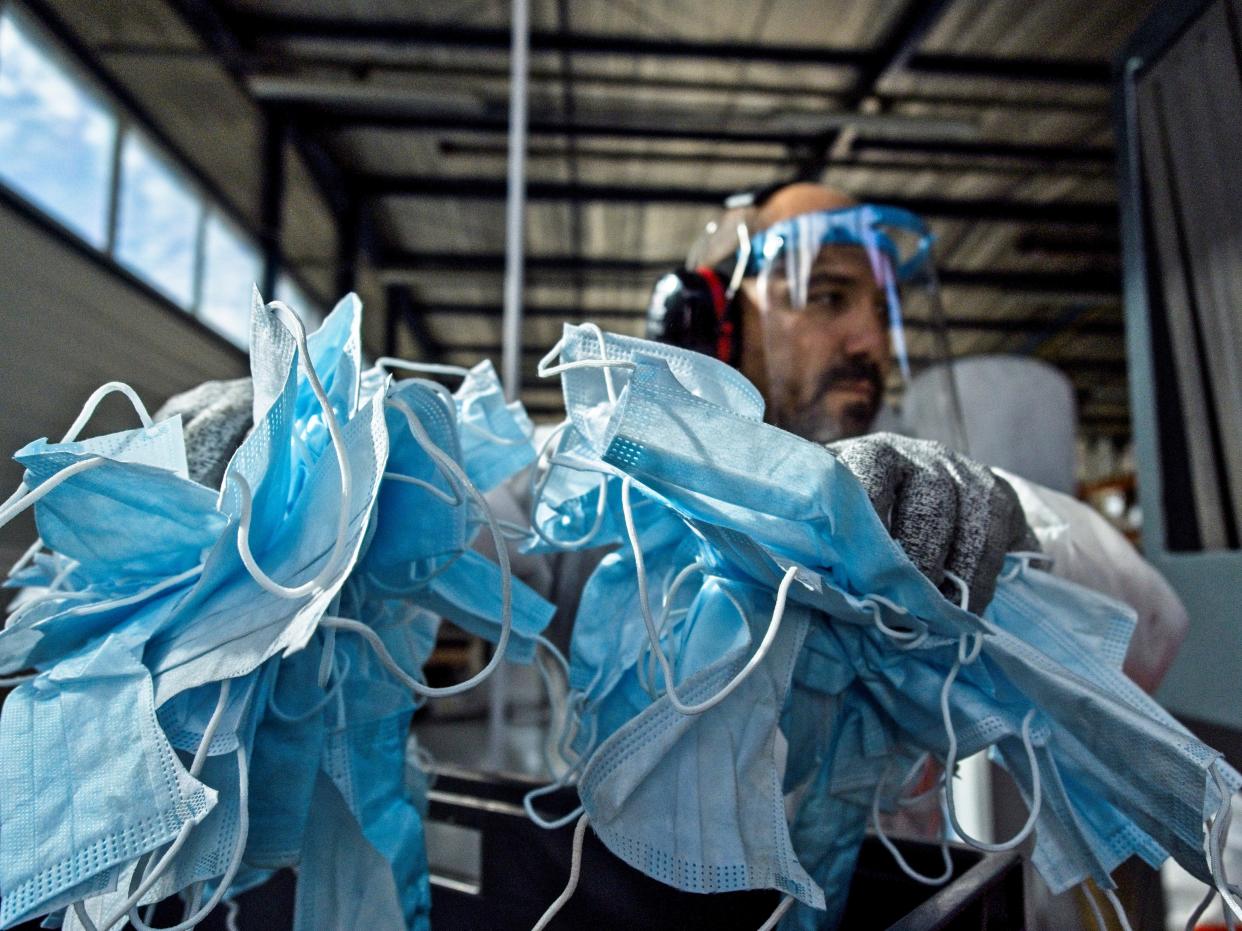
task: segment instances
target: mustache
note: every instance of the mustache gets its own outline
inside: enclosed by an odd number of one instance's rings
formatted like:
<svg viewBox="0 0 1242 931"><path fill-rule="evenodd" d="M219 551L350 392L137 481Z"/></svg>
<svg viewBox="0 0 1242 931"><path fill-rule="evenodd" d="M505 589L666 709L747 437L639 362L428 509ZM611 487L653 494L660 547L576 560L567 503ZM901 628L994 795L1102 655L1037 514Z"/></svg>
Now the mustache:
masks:
<svg viewBox="0 0 1242 931"><path fill-rule="evenodd" d="M879 367L865 356L854 356L846 359L841 364L830 367L821 374L817 382L814 397L816 402L830 391L844 384L855 384L861 381L871 386L873 396L878 399L883 389L883 379Z"/></svg>

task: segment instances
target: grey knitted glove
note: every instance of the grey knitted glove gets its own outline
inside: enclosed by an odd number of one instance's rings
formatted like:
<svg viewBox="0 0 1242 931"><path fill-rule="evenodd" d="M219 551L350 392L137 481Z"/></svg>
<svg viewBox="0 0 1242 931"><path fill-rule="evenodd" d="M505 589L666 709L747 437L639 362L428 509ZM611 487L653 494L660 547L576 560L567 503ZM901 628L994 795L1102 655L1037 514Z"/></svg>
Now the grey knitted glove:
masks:
<svg viewBox="0 0 1242 931"><path fill-rule="evenodd" d="M212 488L220 488L228 462L253 425L253 388L250 378L228 381L210 381L172 397L154 414L157 421L180 414L182 418L190 479Z"/></svg>
<svg viewBox="0 0 1242 931"><path fill-rule="evenodd" d="M982 612L992 598L1006 552L1040 550L1012 487L984 466L954 452L937 442L912 439L889 433L878 433L828 444L826 448L858 478L891 535L920 570L956 602L958 589L944 577L946 568L964 579L970 588L969 608L976 613Z"/></svg>

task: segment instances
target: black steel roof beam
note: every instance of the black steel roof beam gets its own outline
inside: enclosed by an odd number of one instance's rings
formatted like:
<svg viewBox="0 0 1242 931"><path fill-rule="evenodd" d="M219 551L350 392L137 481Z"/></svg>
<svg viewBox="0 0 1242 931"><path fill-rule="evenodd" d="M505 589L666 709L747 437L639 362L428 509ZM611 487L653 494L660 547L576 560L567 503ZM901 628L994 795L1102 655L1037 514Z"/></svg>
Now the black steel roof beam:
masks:
<svg viewBox="0 0 1242 931"><path fill-rule="evenodd" d="M1096 150L1064 146L1069 153L1067 160L1049 161L1039 150L1053 147L1040 147L1028 154L1023 153L1025 146L1003 144L976 146L983 154L973 161L936 159L937 154L953 159L971 152L949 141L940 152L935 144L920 143L913 146L887 146L882 140L868 141L868 147L878 151L925 151L929 157L922 159L901 158L884 160L851 156L832 160L830 168L858 168L872 171L909 173L926 171L956 175L983 174L1028 175L1033 168L1059 176L1111 177L1114 171L1112 149ZM595 162L709 165L720 164L772 167L791 163L791 155L752 155L728 151L708 152L629 151L611 146L579 146L576 155L581 159ZM501 142L466 142L444 138L439 145L440 153L449 157L505 157L507 147ZM554 142L542 142L528 146L527 160L568 158L568 149ZM1008 150L1018 154L1006 155Z"/></svg>
<svg viewBox="0 0 1242 931"><path fill-rule="evenodd" d="M642 307L611 307L588 309L534 306L524 309L524 317L531 319L563 320L568 322L609 320L635 322L643 319L644 311ZM1019 319L973 316L951 316L946 323L951 331L965 331L1022 334L1044 331L1049 322L1027 318ZM424 305L419 309L426 316L471 316L499 319L502 314L501 305L432 302ZM1073 327L1076 334L1087 336L1123 336L1124 328L1122 321L1093 320L1079 322ZM906 329L918 331L934 329L933 321L922 319L908 319L902 322ZM470 351L468 346L464 351L457 345L447 346L447 352Z"/></svg>
<svg viewBox="0 0 1242 931"><path fill-rule="evenodd" d="M530 38L531 52L558 52L707 60L737 63L762 62L862 69L875 61L873 50L800 45L654 38L620 34L561 33L554 30L532 30ZM234 32L262 39L306 39L379 43L391 45L469 48L507 52L510 44L509 30L504 27L475 27L438 23L292 15L234 9L226 14ZM1022 82L1048 82L1086 84L1107 88L1110 82L1109 63L1090 60L1022 58L914 53L903 66L911 72Z"/></svg>
<svg viewBox="0 0 1242 931"><path fill-rule="evenodd" d="M169 0L170 5L205 46L217 57L234 84L248 100L255 102L246 81L247 50L240 40L231 23L210 0ZM315 140L310 138L296 126L290 126L289 141L305 162L320 195L338 220L347 213L349 196L347 178L336 163Z"/></svg>
<svg viewBox="0 0 1242 931"><path fill-rule="evenodd" d="M1053 201L1045 203L996 199L958 199L927 197L895 197L855 191L858 200L881 202L901 207L926 217L982 221L1111 226L1117 222L1115 204L1090 201ZM563 182L533 181L527 183L527 200L626 203L670 203L718 206L734 192L697 187L603 184L567 184ZM502 201L506 195L505 179L474 177L393 176L370 174L357 177L359 193L374 197L407 197Z"/></svg>
<svg viewBox="0 0 1242 931"><path fill-rule="evenodd" d="M1111 172L1115 156L1111 147L1013 143L1001 141L913 140L860 136L853 143L857 152L902 154L907 153L931 157L994 159L1012 162L1015 167L1051 170L1088 167ZM349 104L282 104L282 111L306 127L321 130L360 128L416 132L468 132L502 134L507 131L507 118L501 115L450 114L430 112L401 111ZM795 150L811 148L815 137L804 134L775 133L758 129L749 130L707 129L655 123L637 124L580 121L572 123L557 119L533 117L528 126L532 138L573 135L583 138L619 138L698 142L708 142L722 146L734 144L779 145ZM859 167L869 167L867 162L859 162Z"/></svg>
<svg viewBox="0 0 1242 931"><path fill-rule="evenodd" d="M445 353L451 349L440 341L428 326L424 308L417 304L409 287L401 284L388 284L385 289L387 322L389 333L395 335L394 325L403 326L417 347L421 360L433 362L443 360ZM390 338L385 342L396 342ZM386 345L386 352L391 349Z"/></svg>
<svg viewBox="0 0 1242 931"><path fill-rule="evenodd" d="M1120 296L1120 275L1094 272L1043 272L980 270L945 268L938 271L940 283L947 287L985 288L1011 293L1018 292L1045 294L1068 293L1078 295L1095 293L1112 299ZM497 253L425 253L388 250L377 256L377 272L385 275L440 271L498 273L504 270L504 255ZM527 269L532 272L559 271L596 275L657 274L683 265L679 259L671 257L665 260L623 259L569 255L528 255L525 261Z"/></svg>
<svg viewBox="0 0 1242 931"><path fill-rule="evenodd" d="M272 46L270 51L262 49L246 56L243 64L252 75L291 76L290 67L337 68L361 81L377 71L443 79L458 78L501 81L507 86L510 71L506 65L489 66L479 62L462 65L395 58L375 58L371 49L344 48L308 52L297 47ZM629 90L665 90L680 93L717 93L729 95L788 97L812 96L822 102L843 100L849 90L832 87L818 87L806 83L790 84L715 81L671 75L646 75L598 73L578 67L574 82L581 87L620 87ZM877 90L874 96L885 106L913 103L978 108L993 108L1018 111L1055 111L1107 113L1108 99L1102 92L1098 100L1059 96L1022 98L964 87L955 93L933 92L917 88L887 91ZM106 44L95 47L100 54L157 57L202 57L208 53L201 50L163 49L146 45L120 46ZM532 66L530 76L532 84L559 84L563 77L558 69Z"/></svg>
<svg viewBox="0 0 1242 931"><path fill-rule="evenodd" d="M843 109L850 111L858 110L875 92L880 83L886 75L905 66L913 57L923 39L953 0L906 0L905 5L875 51L871 60L857 70L853 86L845 101ZM841 137L842 128L831 128L819 135L811 151L801 160L796 173L797 179L815 181L826 166L834 146Z"/></svg>
<svg viewBox="0 0 1242 931"><path fill-rule="evenodd" d="M928 140L885 138L872 138L859 135L850 146L856 154L868 152L908 153L926 156L955 156L988 159L1019 161L1055 171L1069 163L1088 165L1109 171L1115 169L1115 150L1110 146L1095 146L1006 142L1002 141Z"/></svg>

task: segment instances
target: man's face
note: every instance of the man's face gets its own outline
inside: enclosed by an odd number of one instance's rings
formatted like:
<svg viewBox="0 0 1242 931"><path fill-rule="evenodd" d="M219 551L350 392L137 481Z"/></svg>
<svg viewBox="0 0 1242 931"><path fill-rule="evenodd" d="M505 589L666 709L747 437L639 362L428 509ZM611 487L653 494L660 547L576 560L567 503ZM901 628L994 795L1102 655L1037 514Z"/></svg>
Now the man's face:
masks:
<svg viewBox="0 0 1242 931"><path fill-rule="evenodd" d="M885 295L877 286L867 253L858 246L830 245L820 250L807 279L805 307L796 307L786 276L775 271L768 275L761 295L759 279L747 279L742 286L743 356L741 370L762 392L768 405L768 421L806 438L822 442L867 432L881 404L890 358Z"/></svg>

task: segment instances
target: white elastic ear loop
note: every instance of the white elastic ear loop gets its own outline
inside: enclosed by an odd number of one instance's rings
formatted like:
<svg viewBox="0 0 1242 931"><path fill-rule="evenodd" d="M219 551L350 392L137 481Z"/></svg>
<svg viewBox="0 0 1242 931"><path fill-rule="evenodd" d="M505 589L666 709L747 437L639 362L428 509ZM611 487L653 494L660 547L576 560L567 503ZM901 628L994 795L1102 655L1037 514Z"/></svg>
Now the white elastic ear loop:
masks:
<svg viewBox="0 0 1242 931"><path fill-rule="evenodd" d="M473 688L488 678L503 660L512 625L512 575L508 552L499 528L486 501L458 464L436 446L412 410L401 399L386 402L403 413L416 440L432 458L438 462L479 507L492 535L501 572L501 592L502 610L500 634L492 658L480 672L466 681L441 688L430 687L412 677L395 661L378 635L371 627L356 620L325 616L319 622L324 626L353 632L363 637L375 651L382 664L403 684L416 694L427 697L443 697L460 694Z"/></svg>
<svg viewBox="0 0 1242 931"><path fill-rule="evenodd" d="M585 762L586 756L578 760L563 774L547 785L530 790L523 796L523 807L529 819L537 826L545 830L553 830L565 826L584 812L582 803L563 816L552 820L546 819L535 810L533 802L536 799L552 793L568 785L575 779Z"/></svg>
<svg viewBox="0 0 1242 931"><path fill-rule="evenodd" d="M381 368L403 370L422 373L456 376L464 378L469 376L470 369L460 366L444 364L415 362L385 356L377 359L375 365ZM527 438L510 438L502 437L472 423L463 420L462 427L473 432L498 445L507 446L515 446L528 442ZM474 399L469 397L462 405L463 418Z"/></svg>
<svg viewBox="0 0 1242 931"><path fill-rule="evenodd" d="M154 930L142 920L137 910L136 903L128 910L129 919L137 931L191 931L217 907L228 891L242 863L242 858L248 838L249 824L249 807L248 788L249 782L248 761L244 746L239 746L236 751L239 783L239 805L238 834L233 853L224 873L220 878L216 889L206 903L194 914L174 926Z"/></svg>
<svg viewBox="0 0 1242 931"><path fill-rule="evenodd" d="M11 496L0 509L0 528L9 523L12 519L52 491L61 484L74 476L98 467L109 461L103 457L96 456L91 458L78 461L68 466L49 478L32 490L22 491L27 487L23 484L19 486L19 493Z"/></svg>
<svg viewBox="0 0 1242 931"><path fill-rule="evenodd" d="M924 885L935 886L941 885L951 879L954 870L943 830L940 847L944 868L942 875L931 877L919 873L910 866L901 853L884 832L881 824L879 802L883 784L882 776L873 794L871 813L873 829L883 845L889 852L898 866L908 877ZM912 769L917 769L926 759L921 756ZM910 773L901 784L908 780Z"/></svg>
<svg viewBox="0 0 1242 931"><path fill-rule="evenodd" d="M668 622L676 611L672 611L672 605L678 592L687 579L693 574L706 571L706 567L701 561L695 560L679 571L663 595L660 618L656 626L657 638L662 637ZM639 660L636 668L640 684L653 700L657 698L654 665L656 661L650 649L650 639L640 647ZM730 601L737 609L744 623L747 623L747 616L733 597L726 591Z"/></svg>
<svg viewBox="0 0 1242 931"><path fill-rule="evenodd" d="M493 657L485 667L470 680L440 689L432 689L418 682L417 693L429 697L454 695L466 691L485 680L503 659L512 624L512 576L509 555L502 533L487 502L458 463L436 445L412 409L401 399L393 399L387 403L403 414L416 441L444 472L477 506L491 533L501 573L502 614L500 634Z"/></svg>
<svg viewBox="0 0 1242 931"><path fill-rule="evenodd" d="M386 471L382 474L385 479L392 480L422 488L440 501L452 507L457 507L463 504L463 500L456 493L456 488L451 495L427 481L392 471ZM386 406L393 406L389 401Z"/></svg>
<svg viewBox="0 0 1242 931"><path fill-rule="evenodd" d="M791 895L785 895L771 915L756 931L772 931L784 916L791 908L796 900Z"/></svg>
<svg viewBox="0 0 1242 931"><path fill-rule="evenodd" d="M646 572L634 522L630 500L631 477L627 475L623 479L621 492L623 513L628 537L634 556L640 609L650 642L664 676L666 693L673 708L683 715L700 714L716 706L735 690L758 666L766 656L774 642L783 617L789 588L797 574L798 567L792 564L786 571L777 591L772 617L759 647L739 672L712 697L696 705L684 705L676 694L672 669L659 643L659 637L649 605Z"/></svg>
<svg viewBox="0 0 1242 931"><path fill-rule="evenodd" d="M323 568L314 578L294 587L285 586L271 579L258 565L251 552L249 544L249 530L252 514L252 489L238 470L231 471L238 484L241 508L237 539L239 554L246 568L256 583L271 594L288 599L296 599L320 591L342 567L344 549L347 543L350 517L351 472L336 416L310 358L304 327L299 317L282 302L275 301L266 305L294 335L300 360L312 390L321 406L336 457L340 478L341 503L337 516L337 533L331 553Z"/></svg>
<svg viewBox="0 0 1242 931"><path fill-rule="evenodd" d="M78 415L62 437L59 443L65 443L74 441L93 415L98 406L104 398L113 393L122 393L130 400L144 428L149 428L154 425L147 409L133 388L123 382L113 381L101 385L87 399ZM34 556L42 546L42 540L37 540L10 569L10 574L14 574L22 569ZM13 503L23 500L29 490L23 481L0 507L0 514L4 514ZM12 519L10 515L6 518L0 518L0 526Z"/></svg>
<svg viewBox="0 0 1242 931"><path fill-rule="evenodd" d="M548 750L551 731L556 730L560 733L564 731L566 718L569 713L568 705L570 672L568 662L556 647L545 637L540 635L536 637L537 646L542 646L556 661L560 666L565 683L565 695L560 695L552 680L552 676L545 664L542 656L536 649L535 658L535 665L548 696L550 718L549 723L549 734L541 738L541 754L544 765L550 777L554 778L558 775L552 763ZM562 764L568 767L570 762L562 756ZM559 739L556 746L559 752Z"/></svg>
<svg viewBox="0 0 1242 931"><path fill-rule="evenodd" d="M632 371L636 368L635 362L623 360L608 360L607 355L606 342L602 332L595 323L583 323L580 328L594 334L598 343L600 354L600 359L584 359L550 366L551 361L562 349L564 342L564 336L537 363L537 375L541 378L551 377L566 371L584 368L604 368L605 386L609 402L615 404L617 398L610 368L620 368Z"/></svg>
<svg viewBox="0 0 1242 931"><path fill-rule="evenodd" d="M898 615L908 616L909 612L902 606L881 595L871 594L862 599L863 603L872 614L874 626L886 636L897 643L899 649L910 650L919 647L928 639L930 632L926 625L916 619L917 628L907 631L891 628L884 622L880 608L882 604Z"/></svg>
<svg viewBox="0 0 1242 931"><path fill-rule="evenodd" d="M438 374L465 377L469 375L469 369L465 367L445 364L409 361L394 357L382 356L375 360L375 366L384 369L395 369L420 373Z"/></svg>
<svg viewBox="0 0 1242 931"><path fill-rule="evenodd" d="M1129 922L1126 914L1114 890L1108 889L1102 889L1103 894L1113 908L1122 931L1132 931L1132 927Z"/></svg>
<svg viewBox="0 0 1242 931"><path fill-rule="evenodd" d="M529 520L533 531L547 545L561 549L576 549L586 545L596 536L601 528L606 514L607 492L607 475L601 473L596 506L596 516L590 529L582 536L575 540L564 542L554 541L544 533L536 518L537 508L542 498L553 468L564 463L557 463L554 454L549 460L547 469L542 476L538 476L539 465L552 443L572 424L567 420L552 431L540 447L530 473L530 496L531 500Z"/></svg>
<svg viewBox="0 0 1242 931"><path fill-rule="evenodd" d="M1005 554L1015 560L1014 566L999 576L999 581L1010 581L1029 568L1034 562L1041 561L1048 563L1049 567L1053 565L1054 561L1050 556L1038 551L1013 551Z"/></svg>
<svg viewBox="0 0 1242 931"><path fill-rule="evenodd" d="M153 869L141 877L142 869L135 870L134 879L139 881L136 890L131 879L130 897L111 916L97 927L86 911L82 900L73 903L74 913L86 931L108 931L119 921L123 920L168 869L195 825L192 821L187 820ZM226 679L221 682L216 706L203 734L188 772L191 777L197 778L208 756L209 747L220 724L228 704L231 688L231 679ZM242 760L243 752L239 746L239 772L245 771L245 764ZM242 819L248 818L244 799L242 805ZM241 782L243 794L246 790L246 780ZM236 859L240 866L240 848ZM224 886L232 881L230 876Z"/></svg>
<svg viewBox="0 0 1242 931"><path fill-rule="evenodd" d="M565 888L558 897L548 908L543 915L533 927L531 931L544 931L553 918L564 906L571 899L580 878L582 849L585 834L589 821L588 815L584 813L580 817L575 828L572 847L570 876Z"/></svg>
<svg viewBox="0 0 1242 931"><path fill-rule="evenodd" d="M1210 771L1221 797L1221 801L1208 834L1208 843L1209 865L1213 879L1220 894L1225 911L1233 914L1235 920L1242 920L1242 904L1234 886L1229 882L1225 867L1225 854L1232 817L1232 794L1217 765L1213 764Z"/></svg>
<svg viewBox="0 0 1242 931"><path fill-rule="evenodd" d="M340 668L336 674L336 679L320 698L309 707L299 712L290 713L279 707L275 697L275 689L269 692L267 704L274 718L284 723L295 724L306 720L326 708L341 690L352 668L352 663L347 654L342 654ZM333 670L337 669L336 653L334 651L331 666ZM334 632L333 628L328 632Z"/></svg>
<svg viewBox="0 0 1242 931"><path fill-rule="evenodd" d="M967 653L966 644L969 635L963 634L958 643L958 654L942 687L940 695L940 708L948 742L948 750L946 754L943 793L948 819L955 832L968 845L987 852L1001 852L1011 850L1020 845L1032 831L1041 809L1042 797L1040 771L1030 733L1035 711L1032 707L1022 720L1021 736L1032 773L1032 805L1026 822L1013 838L1003 843L987 843L974 838L966 833L957 819L952 788L952 775L957 762L957 738L950 713L949 693L961 667L975 661L981 651L983 640L982 635L977 635L973 647Z"/></svg>
<svg viewBox="0 0 1242 931"><path fill-rule="evenodd" d="M1214 886L1208 886L1206 893L1198 904L1188 917L1184 926L1184 931L1195 931L1199 920L1206 911L1218 893ZM1101 931L1106 931L1101 921L1099 924Z"/></svg>

